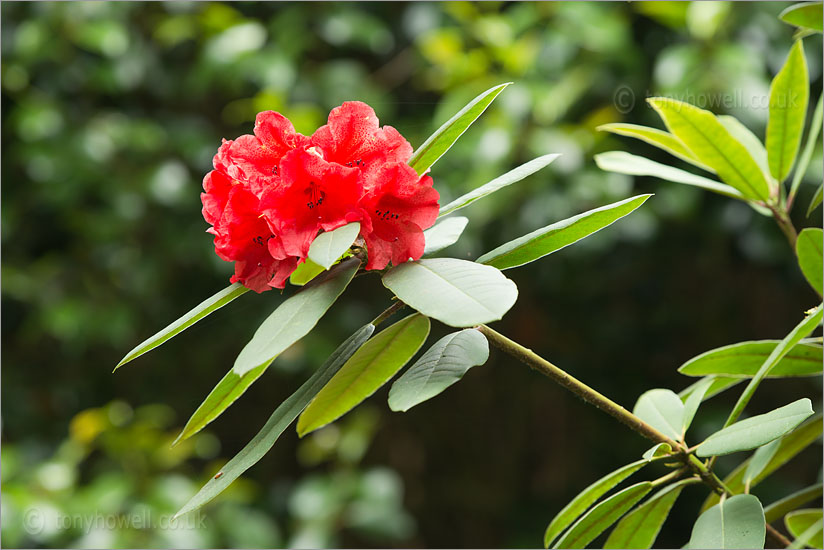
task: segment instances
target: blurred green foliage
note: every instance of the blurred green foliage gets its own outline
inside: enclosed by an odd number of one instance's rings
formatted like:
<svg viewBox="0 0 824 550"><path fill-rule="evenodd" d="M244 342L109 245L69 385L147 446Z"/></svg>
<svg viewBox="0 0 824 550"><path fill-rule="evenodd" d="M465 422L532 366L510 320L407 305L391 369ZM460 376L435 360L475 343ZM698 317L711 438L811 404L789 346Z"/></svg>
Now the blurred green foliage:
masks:
<svg viewBox="0 0 824 550"><path fill-rule="evenodd" d="M653 148L594 131L600 123L620 121L659 125L643 97L666 94L739 117L763 139L768 85L791 45L793 29L776 18L787 3L665 2L607 3L402 3L23 2L2 4L2 186L3 500L5 545L219 546L268 545L536 546L549 517L591 480L643 451L644 441L615 438L612 423L500 355L439 398L402 416L387 411L385 389L372 399L374 408L299 442L291 429L233 492L204 510L210 523L206 529L85 534L63 529L32 539L15 519L36 502L64 514L127 513L149 506L156 515L170 512L255 433L271 412L341 340L387 305L388 295L374 294L374 280L358 281L313 334L276 361L275 368L191 446L169 451L167 442L228 368L235 356L279 298L275 292L243 298L114 376L109 371L126 350L225 285L232 267L216 258L200 214L199 185L221 140L250 132L256 111L279 109L307 134L323 123L329 109L348 99L364 100L416 145L477 93L503 81L515 82L431 172L444 202L541 153L563 153L550 168L466 210L471 224L451 255L473 258L505 241L555 220L641 192L656 192L648 204L618 225L531 267L513 273L522 298L499 328L627 406L648 387L686 387L675 367L708 348L747 339L781 337L814 300L777 229L742 205L674 184L601 172L590 159L597 152L617 148L656 158ZM690 487L658 542L676 546L685 543L694 508L704 495ZM819 466L803 457L762 489L787 493ZM785 403L806 380L770 382L763 410ZM821 90L821 40L805 38L815 98ZM695 420L709 431L722 420L733 394ZM822 176L820 149L798 202L804 205Z"/></svg>

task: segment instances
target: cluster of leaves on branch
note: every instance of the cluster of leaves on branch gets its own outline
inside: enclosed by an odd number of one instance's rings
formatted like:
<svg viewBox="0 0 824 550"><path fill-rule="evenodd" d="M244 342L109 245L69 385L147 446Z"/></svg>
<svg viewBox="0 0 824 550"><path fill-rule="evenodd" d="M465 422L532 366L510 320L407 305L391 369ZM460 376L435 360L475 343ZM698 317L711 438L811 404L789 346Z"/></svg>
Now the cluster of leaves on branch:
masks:
<svg viewBox="0 0 824 550"><path fill-rule="evenodd" d="M768 476L822 437L822 416L813 412L811 399L805 397L766 413L738 420L762 381L773 378L822 376L822 338L810 336L822 324L822 304L805 311L799 324L784 339L740 342L703 353L680 366L679 373L700 379L679 393L663 388L648 390L637 399L632 413L676 445L660 442L639 460L616 470L586 488L553 519L545 532L545 546L556 548L583 548L617 522L604 543L604 548L651 548L674 503L686 486L704 481L697 475L691 476L685 456L700 458L709 476L718 456L752 450L756 451L722 480L715 478L686 548L764 548L769 530L773 545L791 542L769 525L782 518L794 548L822 548L822 486L820 480L765 507L751 490ZM807 228L797 234L788 214L816 146L822 122L822 98L817 101L800 158L799 152L808 111L809 81L802 37L822 30L822 3L792 5L781 18L800 27L797 40L771 86L765 144L739 120L669 98L650 98L648 102L662 118L667 130L622 123L604 124L601 130L639 139L717 177L720 181L617 150L595 156L601 169L634 175L642 175L694 186L746 202L760 214L773 217L795 251L798 266L819 298L822 294L822 228ZM703 401L746 381L746 385L723 427L697 444L686 440L689 428ZM656 480L639 482L603 498L619 483L650 463L667 461L676 470ZM822 189L820 185L806 211L808 217L821 203ZM812 501L818 501L817 508L801 508Z"/></svg>
<svg viewBox="0 0 824 550"><path fill-rule="evenodd" d="M518 299L517 287L501 271L529 264L606 227L641 206L650 195L640 195L543 227L481 255L475 262L445 257L427 257L457 242L469 220L452 213L545 167L558 156L550 154L534 159L439 208L429 170L507 85L499 85L479 95L414 151L392 127L380 128L372 110L363 103L347 103L332 112L328 123L309 138L296 133L286 119L272 111L259 115L254 134L223 144L204 183L204 216L211 223L218 255L237 264L232 284L135 348L117 366L130 362L252 289L285 288L287 279L298 289L281 302L242 349L233 366L194 413L178 439L191 437L226 410L284 351L309 333L359 272L379 269L383 285L394 295L394 304L345 340L299 389L277 407L259 433L178 512L184 514L209 502L265 454L294 420L301 437L340 418L392 379L426 344L432 319L458 329L434 343L392 384L388 399L391 410L404 411L438 395L490 356L483 325L501 319ZM694 528L689 547L763 547L770 522L782 516L800 546L821 537L821 510L798 512L795 508L821 495L820 483L765 508L750 490L761 480L812 443L821 434L821 415L814 417L810 399L803 398L765 414L738 420L760 383L768 377L821 375L821 338L808 338L823 319L819 304L781 341L746 342L708 352L683 365L680 372L702 378L679 394L667 389L654 389L641 395L631 415L660 441L641 458L589 486L554 518L545 532L546 546L582 549L618 521L604 545L610 548L650 548L677 497L687 485L704 483L713 489ZM810 88L800 38L772 85L766 147L742 123L666 97L649 99L669 131L620 123L603 126L604 130L641 139L719 177L719 181L616 151L595 158L601 168L636 175L649 175L700 187L746 202L761 214L773 216L794 247L803 273L821 296L822 230L807 229L797 236L788 214L818 138L821 100L797 166ZM724 426L699 444L690 446L684 438L703 401L745 380L750 380ZM754 449L756 453L722 482L711 472L716 456ZM607 496L621 481L653 462L676 468L657 480L640 482ZM414 312L376 333L376 328L405 306ZM789 193L783 184L796 167Z"/></svg>

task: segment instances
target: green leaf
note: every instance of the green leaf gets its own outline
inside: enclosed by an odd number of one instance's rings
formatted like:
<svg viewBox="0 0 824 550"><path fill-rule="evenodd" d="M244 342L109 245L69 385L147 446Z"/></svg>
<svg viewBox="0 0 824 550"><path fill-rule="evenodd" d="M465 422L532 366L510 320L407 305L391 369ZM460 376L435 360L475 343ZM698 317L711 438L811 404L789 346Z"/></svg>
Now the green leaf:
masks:
<svg viewBox="0 0 824 550"><path fill-rule="evenodd" d="M325 271L323 267L316 264L307 258L306 260L298 264L296 270L289 276L290 283L296 286L302 286L306 284L317 276Z"/></svg>
<svg viewBox="0 0 824 550"><path fill-rule="evenodd" d="M353 259L342 263L323 277L318 279L282 303L260 326L251 340L242 350L235 363L235 367L224 376L194 413L174 444L195 434L216 418L244 393L263 373L279 354L308 333L350 282L360 264L359 260Z"/></svg>
<svg viewBox="0 0 824 550"><path fill-rule="evenodd" d="M584 515L559 539L554 548L574 549L583 548L609 527L654 488L651 482L641 482L618 492L597 505Z"/></svg>
<svg viewBox="0 0 824 550"><path fill-rule="evenodd" d="M806 142L798 164L794 172L789 196L790 200L795 197L802 180L806 173L818 140L818 136L822 127L822 118L824 114L824 94L820 95L814 111L808 131ZM813 197L807 211L807 217L821 202L823 184L818 187ZM788 208L792 206L791 203Z"/></svg>
<svg viewBox="0 0 824 550"><path fill-rule="evenodd" d="M719 121L728 131L730 135L745 147L762 172L766 180L770 183L771 187L776 187L777 183L772 178L770 174L767 151L764 145L755 134L735 117L728 115L717 115Z"/></svg>
<svg viewBox="0 0 824 550"><path fill-rule="evenodd" d="M750 341L724 346L701 354L683 364L677 371L688 376L719 375L743 379L753 377L780 342L779 340L762 340L760 341ZM822 375L822 347L810 344L799 343L785 354L769 372L769 378Z"/></svg>
<svg viewBox="0 0 824 550"><path fill-rule="evenodd" d="M821 437L822 431L822 418L820 414L815 417L782 438L778 450L762 471L750 483L751 488L755 486ZM723 480L725 485L734 493L742 492L744 488L744 475L751 459L748 459L737 467ZM702 511L718 502L718 494L711 493L702 506Z"/></svg>
<svg viewBox="0 0 824 550"><path fill-rule="evenodd" d="M572 244L608 226L632 212L643 204L651 195L647 194L634 197L585 212L537 230L500 246L478 258L477 262L493 266L499 269L507 269L521 266L536 260Z"/></svg>
<svg viewBox="0 0 824 550"><path fill-rule="evenodd" d="M822 2L807 2L792 5L782 11L779 16L781 20L794 26L811 29L822 33Z"/></svg>
<svg viewBox="0 0 824 550"><path fill-rule="evenodd" d="M642 458L648 461L666 456L672 453L672 447L667 443L658 443L643 453Z"/></svg>
<svg viewBox="0 0 824 550"><path fill-rule="evenodd" d="M748 198L759 200L767 200L771 197L769 185L757 164L744 146L736 140L716 117L710 112L679 101L667 98L651 98L647 100L663 119L670 132L680 139L695 155L700 161L715 169L722 181L737 189Z"/></svg>
<svg viewBox="0 0 824 550"><path fill-rule="evenodd" d="M621 520L612 531L604 544L604 549L622 549L626 548L647 549L652 547L671 509L684 487L689 484L695 483L695 479L685 479L672 484L662 489L645 502L637 507L625 516Z"/></svg>
<svg viewBox="0 0 824 550"><path fill-rule="evenodd" d="M791 431L814 413L811 402L808 398L802 398L792 403L774 410L768 413L748 418L735 423L714 433L698 446L696 452L697 456L702 457L727 454L759 447Z"/></svg>
<svg viewBox="0 0 824 550"><path fill-rule="evenodd" d="M782 182L791 171L799 148L805 120L809 95L809 80L802 40L797 40L793 46L784 65L771 83L770 91L769 112L766 134L766 143L770 172L777 181Z"/></svg>
<svg viewBox="0 0 824 550"><path fill-rule="evenodd" d="M685 434L691 423L705 396L710 389L715 379L709 378L702 378L691 392L687 398L683 400L684 405L682 429L682 434Z"/></svg>
<svg viewBox="0 0 824 550"><path fill-rule="evenodd" d="M819 482L789 495L771 504L765 508L765 516L767 523L771 523L783 517L788 513L813 500L820 502L824 489Z"/></svg>
<svg viewBox="0 0 824 550"><path fill-rule="evenodd" d="M408 262L395 267L383 276L383 284L397 295L399 299L426 316L434 318L450 326L463 328L498 320L515 304L518 294L516 285L495 268L468 261L449 258L436 258Z"/></svg>
<svg viewBox="0 0 824 550"><path fill-rule="evenodd" d="M730 186L683 170L659 163L646 158L619 151L611 151L598 154L594 157L597 166L603 170L636 176L648 176L662 179L667 181L694 186L736 199L747 200L742 193Z"/></svg>
<svg viewBox="0 0 824 550"><path fill-rule="evenodd" d="M745 487L749 487L751 483L766 467L775 455L780 446L781 440L777 439L769 443L758 448L750 459L747 467L745 471L744 479Z"/></svg>
<svg viewBox="0 0 824 550"><path fill-rule="evenodd" d="M822 248L824 248L824 230L817 228L805 228L798 236L796 243L796 252L801 270L809 283L821 297L824 285L824 275L822 271L822 265L824 265L824 257L822 254Z"/></svg>
<svg viewBox="0 0 824 550"><path fill-rule="evenodd" d="M798 543L794 542L789 548L803 548L807 547L818 548L824 547L824 539L822 531L822 509L804 509L791 512L785 516L784 521L787 530L797 539Z"/></svg>
<svg viewBox="0 0 824 550"><path fill-rule="evenodd" d="M494 87L480 94L445 123L422 144L413 154L408 163L419 175L423 175L442 155L446 153L471 124L480 116L503 89L512 83L508 82Z"/></svg>
<svg viewBox="0 0 824 550"><path fill-rule="evenodd" d="M654 128L632 124L618 123L611 123L598 126L596 130L601 131L605 131L624 136L637 138L661 149L695 166L714 173L712 168L700 162L686 147L678 138L667 132Z"/></svg>
<svg viewBox="0 0 824 550"><path fill-rule="evenodd" d="M475 201L493 193L505 187L522 180L548 165L561 155L558 154L547 154L529 161L459 197L446 205L440 208L439 217L442 217L467 206Z"/></svg>
<svg viewBox="0 0 824 550"><path fill-rule="evenodd" d="M260 325L250 342L242 349L235 362L233 372L241 376L245 373L264 365L268 366L277 356L310 332L321 318L346 288L360 266L360 261L355 257L340 264L325 277L314 281L312 285L308 285L285 301Z"/></svg>
<svg viewBox="0 0 824 550"><path fill-rule="evenodd" d="M638 470L650 463L652 456L626 465L594 482L583 490L556 515L547 527L544 538L544 545L547 549L560 533L570 525L593 504L602 496Z"/></svg>
<svg viewBox="0 0 824 550"><path fill-rule="evenodd" d="M678 395L667 389L652 389L641 395L634 406L633 413L641 419L665 435L675 440L680 440L682 436L682 428L684 421L684 405Z"/></svg>
<svg viewBox="0 0 824 550"><path fill-rule="evenodd" d="M806 216L809 217L812 212L822 203L822 199L824 196L824 183L821 183L815 192L807 209Z"/></svg>
<svg viewBox="0 0 824 550"><path fill-rule="evenodd" d="M697 390L706 378L713 381L702 398L702 402L742 382L745 379L719 376L708 376L695 382L680 392L679 397L685 402L693 392Z"/></svg>
<svg viewBox="0 0 824 550"><path fill-rule="evenodd" d="M422 346L428 335L430 328L429 318L417 314L413 314L395 323L379 333L357 351L317 395L299 418L297 428L298 433L301 437L333 421L347 413L376 391L402 368Z"/></svg>
<svg viewBox="0 0 824 550"><path fill-rule="evenodd" d="M425 241L424 255L428 255L448 247L458 241L464 230L468 222L468 218L459 216L455 216L440 221L423 232Z"/></svg>
<svg viewBox="0 0 824 550"><path fill-rule="evenodd" d="M272 447L281 434L297 417L310 401L343 365L368 339L375 329L374 325L368 324L361 328L340 345L320 368L296 391L278 406L263 427L253 439L211 479L204 486L174 517L177 517L194 510L209 502L224 490L237 478L262 458Z"/></svg>
<svg viewBox="0 0 824 550"><path fill-rule="evenodd" d="M177 320L141 343L129 352L116 366L114 370L159 346L213 312L219 309L250 290L239 283L234 283L201 303Z"/></svg>
<svg viewBox="0 0 824 550"><path fill-rule="evenodd" d="M735 495L718 504L701 514L693 527L692 534L686 548L701 549L741 549L764 548L766 533L766 523L764 519L764 513L760 502L754 495Z"/></svg>
<svg viewBox="0 0 824 550"><path fill-rule="evenodd" d="M459 380L471 367L484 364L489 356L489 347L485 336L475 329L466 329L448 335L440 339L405 372L391 387L388 398L388 402L391 410L404 412L416 405L434 397Z"/></svg>
<svg viewBox="0 0 824 550"><path fill-rule="evenodd" d="M323 232L316 237L310 246L308 253L308 258L316 264L327 270L347 251L357 238L360 231L360 222L353 222L329 232Z"/></svg>
<svg viewBox="0 0 824 550"><path fill-rule="evenodd" d="M819 306L807 312L804 319L777 345L747 385L737 401L724 426L727 427L737 420L752 397L763 379L769 375L778 362L804 338L808 336L822 321L822 308L824 304L820 304Z"/></svg>

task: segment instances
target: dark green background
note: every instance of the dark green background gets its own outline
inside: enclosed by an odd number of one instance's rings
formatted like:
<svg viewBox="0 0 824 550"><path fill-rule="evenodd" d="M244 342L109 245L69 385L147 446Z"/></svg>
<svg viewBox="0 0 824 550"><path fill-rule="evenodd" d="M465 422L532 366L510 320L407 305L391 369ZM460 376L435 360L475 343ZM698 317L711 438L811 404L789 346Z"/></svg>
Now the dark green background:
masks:
<svg viewBox="0 0 824 550"><path fill-rule="evenodd" d="M206 510L205 527L187 530L65 528L55 517L173 513L223 462L249 441L270 414L346 336L390 303L376 276L358 278L315 331L282 357L243 397L195 440L170 452L168 444L280 298L276 292L244 297L113 376L110 369L131 347L227 284L232 267L216 258L200 212L200 183L221 140L251 132L256 111L279 109L305 134L322 124L329 109L351 98L366 101L415 146L477 93L501 82L514 82L431 172L444 202L539 154L558 152L564 156L538 174L467 209L470 227L450 255L471 259L518 235L579 212L642 192L657 193L640 211L584 242L508 274L518 285L521 298L497 328L629 408L646 388L688 386L675 368L709 348L749 339L781 338L815 302L778 228L742 204L674 184L601 172L592 154L617 148L682 166L648 145L594 131L599 123L625 121L662 127L642 98L663 93L737 116L763 138L769 81L783 63L795 30L776 18L787 3L82 3L2 3L2 285L3 541L6 546L337 546L539 547L546 523L573 495L601 475L638 457L649 444L527 368L497 353L455 387L404 415L388 411L385 388L337 425L300 442L292 429L246 477ZM820 469L820 449L814 447L755 491L766 503L810 482ZM820 379L767 382L750 407L755 414L808 395L820 411ZM683 546L705 489L688 487L658 540L661 546ZM738 392L712 399L697 415L694 440L719 427ZM793 215L797 226L814 225L802 213L822 172L819 147ZM821 90L821 39L805 38L814 102ZM29 535L23 527L30 509L45 510L44 531ZM720 461L722 472L741 457Z"/></svg>

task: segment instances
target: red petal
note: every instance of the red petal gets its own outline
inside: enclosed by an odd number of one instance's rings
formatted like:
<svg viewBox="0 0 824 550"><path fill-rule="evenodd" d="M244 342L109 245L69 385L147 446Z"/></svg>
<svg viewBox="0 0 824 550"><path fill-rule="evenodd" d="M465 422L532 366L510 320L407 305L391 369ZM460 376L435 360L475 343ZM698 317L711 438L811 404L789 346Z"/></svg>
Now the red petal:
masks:
<svg viewBox="0 0 824 550"><path fill-rule="evenodd" d="M362 102L353 101L344 103L330 112L328 123L317 130L311 138L311 143L323 150L326 160L348 166L368 169L389 162L399 162L404 163L412 156L412 147L399 132L390 126L379 127L379 121L372 108Z"/></svg>

